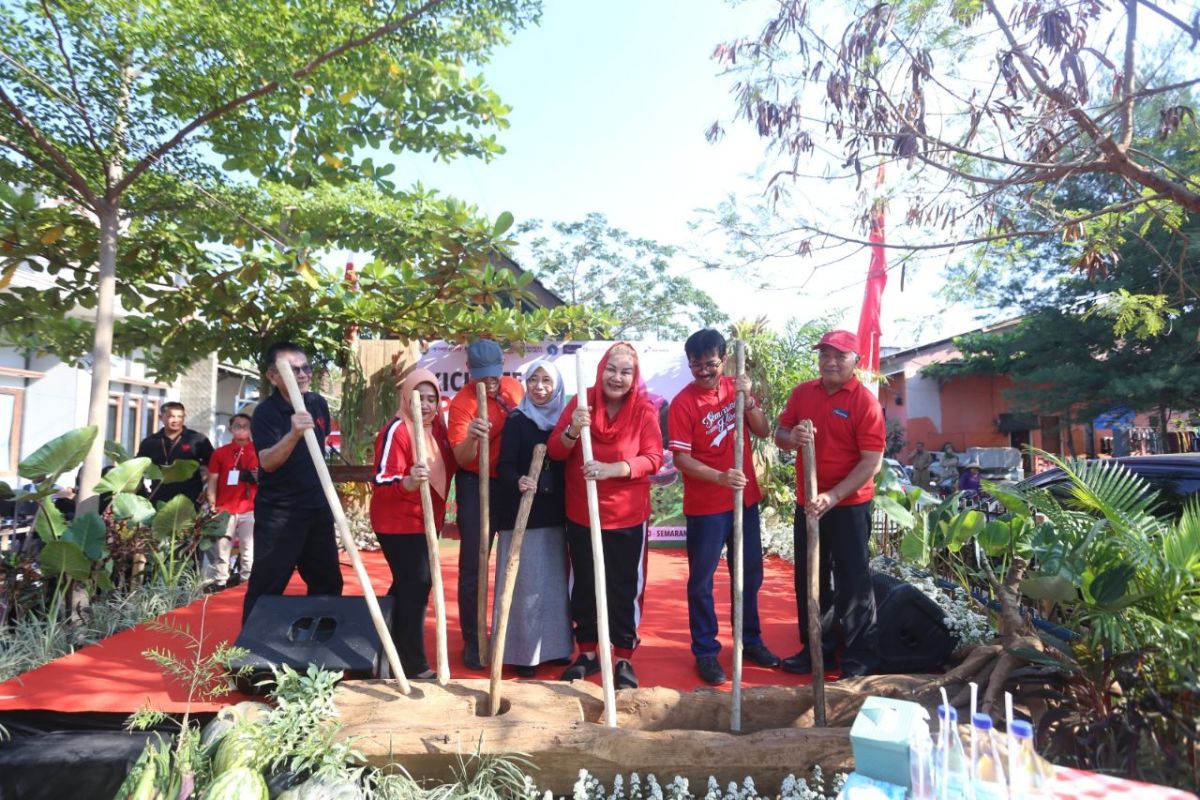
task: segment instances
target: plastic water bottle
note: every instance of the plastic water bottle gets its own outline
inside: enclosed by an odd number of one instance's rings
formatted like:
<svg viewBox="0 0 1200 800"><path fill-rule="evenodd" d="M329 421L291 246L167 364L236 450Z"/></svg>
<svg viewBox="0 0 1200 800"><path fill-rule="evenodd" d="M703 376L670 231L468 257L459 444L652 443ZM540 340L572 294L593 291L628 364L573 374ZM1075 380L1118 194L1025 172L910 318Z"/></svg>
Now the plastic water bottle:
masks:
<svg viewBox="0 0 1200 800"><path fill-rule="evenodd" d="M1008 800L1008 790L999 750L993 734L993 724L989 715L982 713L975 713L972 718L973 731L975 739L975 750L971 773L975 800Z"/></svg>
<svg viewBox="0 0 1200 800"><path fill-rule="evenodd" d="M934 800L933 775L933 759L934 749L928 729L924 722L920 722L915 728L909 742L910 782L909 800Z"/></svg>
<svg viewBox="0 0 1200 800"><path fill-rule="evenodd" d="M1041 764L1034 747L1032 724L1022 720L1014 720L1011 727L1014 743L1013 773L1010 777L1010 791L1013 798L1024 800L1049 796L1050 792L1049 785L1050 781L1043 772Z"/></svg>
<svg viewBox="0 0 1200 800"><path fill-rule="evenodd" d="M935 796L939 800L959 800L973 797L968 764L957 725L957 713L955 708L939 705L937 711L940 724L939 729L939 740L934 751Z"/></svg>

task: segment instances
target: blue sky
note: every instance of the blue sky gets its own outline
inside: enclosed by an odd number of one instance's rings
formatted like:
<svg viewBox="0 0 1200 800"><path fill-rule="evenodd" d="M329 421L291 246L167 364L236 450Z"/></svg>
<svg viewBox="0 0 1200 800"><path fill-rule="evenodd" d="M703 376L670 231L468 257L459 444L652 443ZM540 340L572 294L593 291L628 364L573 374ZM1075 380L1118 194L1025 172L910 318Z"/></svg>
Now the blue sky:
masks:
<svg viewBox="0 0 1200 800"><path fill-rule="evenodd" d="M507 152L489 164L466 158L445 165L412 156L403 158L394 177L402 186L416 181L478 205L490 217L509 210L519 220L576 221L592 210L605 214L610 222L635 234L711 255L722 251L721 240L692 231L689 226L731 193L750 200L762 193L764 145L745 124L733 122L732 78L721 75L710 54L719 42L756 33L767 19L771 3L755 0L732 5L721 0L614 0L602 4L565 0L547 0L541 25L522 31L483 68L489 83L512 108L509 128L498 135ZM777 265L772 280L781 290L762 292L734 273L698 274L694 280L716 298L731 318L767 316L779 327L790 317L811 318L833 309L846 309L845 326L855 328L869 256L864 252L832 268L812 272L812 261ZM901 296L896 275L884 298L884 344L909 345L917 338L955 333L973 326L961 309L945 315L934 295L941 270L927 265L908 276L906 292ZM853 216L853 192L814 180L797 188L802 203L818 207L841 227ZM718 119L728 132L720 144L708 144L703 132ZM915 318L935 319L934 327L920 327Z"/></svg>

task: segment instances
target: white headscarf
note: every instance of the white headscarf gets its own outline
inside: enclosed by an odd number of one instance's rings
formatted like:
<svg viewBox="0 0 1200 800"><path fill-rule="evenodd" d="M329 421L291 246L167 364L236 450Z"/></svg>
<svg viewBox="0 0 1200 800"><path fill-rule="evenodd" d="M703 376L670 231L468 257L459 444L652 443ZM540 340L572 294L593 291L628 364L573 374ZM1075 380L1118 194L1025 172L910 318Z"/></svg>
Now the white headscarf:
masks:
<svg viewBox="0 0 1200 800"><path fill-rule="evenodd" d="M553 362L545 359L539 359L526 366L525 375L530 377L539 368L544 370L554 383L553 392L544 405L536 405L527 391L517 408L518 411L535 423L540 430L551 431L559 419L565 403L565 391L561 375Z"/></svg>

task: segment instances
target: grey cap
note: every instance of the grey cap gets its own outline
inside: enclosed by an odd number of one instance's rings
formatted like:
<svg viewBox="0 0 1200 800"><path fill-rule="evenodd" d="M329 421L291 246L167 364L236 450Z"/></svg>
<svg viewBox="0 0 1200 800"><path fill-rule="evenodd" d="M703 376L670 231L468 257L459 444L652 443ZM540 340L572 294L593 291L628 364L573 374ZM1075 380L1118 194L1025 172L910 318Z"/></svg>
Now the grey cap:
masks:
<svg viewBox="0 0 1200 800"><path fill-rule="evenodd" d="M475 380L498 377L502 375L503 354L501 348L494 340L479 340L470 344L467 348L467 355L468 369L470 378Z"/></svg>

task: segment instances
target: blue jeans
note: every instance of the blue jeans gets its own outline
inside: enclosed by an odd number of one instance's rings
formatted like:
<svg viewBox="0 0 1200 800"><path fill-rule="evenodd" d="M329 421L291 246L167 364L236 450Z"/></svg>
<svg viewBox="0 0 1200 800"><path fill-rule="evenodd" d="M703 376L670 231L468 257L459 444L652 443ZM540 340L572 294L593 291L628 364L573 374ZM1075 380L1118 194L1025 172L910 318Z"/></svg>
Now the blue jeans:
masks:
<svg viewBox="0 0 1200 800"><path fill-rule="evenodd" d="M727 544L730 548L728 567L731 579L730 598L732 619L734 561L732 557L733 537L733 510L723 513L686 516L687 538L686 542L689 570L687 589L689 621L692 641L691 650L697 658L717 655L722 647L717 639L718 623L713 601L713 577L721 559L721 551ZM743 645L762 645L757 596L763 581L762 552L758 504L743 508L743 554L745 563L743 577Z"/></svg>

